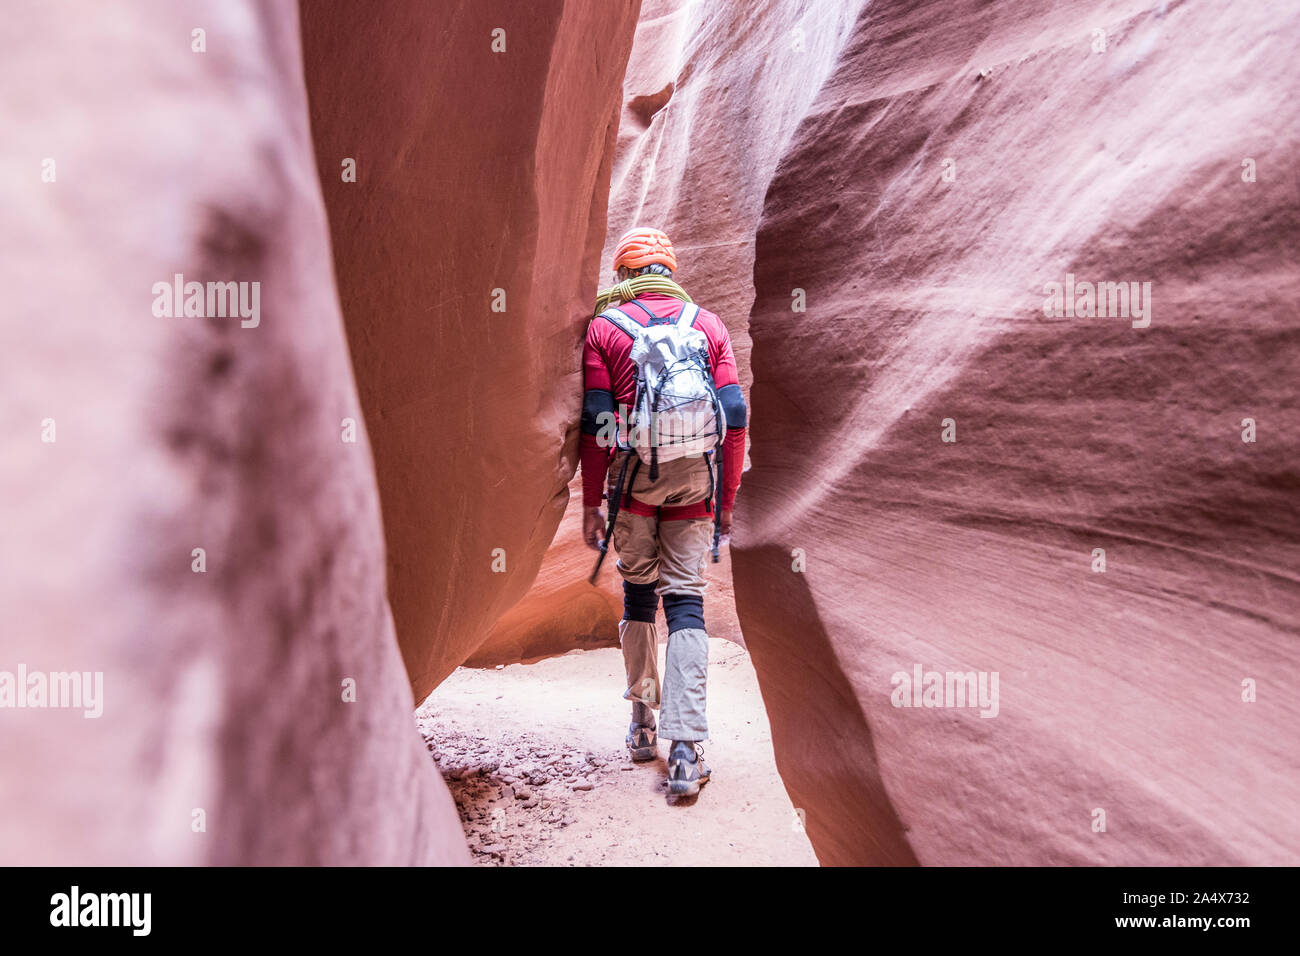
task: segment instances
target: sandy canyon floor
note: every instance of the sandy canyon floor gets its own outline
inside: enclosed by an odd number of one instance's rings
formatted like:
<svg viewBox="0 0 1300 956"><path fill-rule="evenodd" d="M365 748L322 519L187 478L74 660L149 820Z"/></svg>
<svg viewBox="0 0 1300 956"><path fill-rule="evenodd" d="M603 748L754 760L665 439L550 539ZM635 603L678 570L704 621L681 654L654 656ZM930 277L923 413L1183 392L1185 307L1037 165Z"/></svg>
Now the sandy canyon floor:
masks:
<svg viewBox="0 0 1300 956"><path fill-rule="evenodd" d="M817 865L814 855L776 770L768 722L752 665L743 647L719 637L711 643L708 685L711 739L702 746L714 776L696 798L670 798L665 787L667 741L661 740L659 760L634 765L623 744L631 706L621 699L623 672L621 652L615 648L573 652L536 662L482 670L462 668L443 683L416 713L417 723L454 797L475 862L480 865Z"/></svg>

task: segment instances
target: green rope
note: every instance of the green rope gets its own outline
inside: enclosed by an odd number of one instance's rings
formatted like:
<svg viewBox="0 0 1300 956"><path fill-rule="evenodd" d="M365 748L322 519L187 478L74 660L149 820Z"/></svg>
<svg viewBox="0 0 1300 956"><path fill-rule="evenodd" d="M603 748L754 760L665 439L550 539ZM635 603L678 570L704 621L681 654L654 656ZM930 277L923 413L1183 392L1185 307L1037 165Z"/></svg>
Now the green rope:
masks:
<svg viewBox="0 0 1300 956"><path fill-rule="evenodd" d="M689 303L693 301L681 286L668 277L654 274L646 274L625 280L610 288L599 292L593 316L598 315L612 305L617 305L630 301L643 294L653 292L665 294Z"/></svg>

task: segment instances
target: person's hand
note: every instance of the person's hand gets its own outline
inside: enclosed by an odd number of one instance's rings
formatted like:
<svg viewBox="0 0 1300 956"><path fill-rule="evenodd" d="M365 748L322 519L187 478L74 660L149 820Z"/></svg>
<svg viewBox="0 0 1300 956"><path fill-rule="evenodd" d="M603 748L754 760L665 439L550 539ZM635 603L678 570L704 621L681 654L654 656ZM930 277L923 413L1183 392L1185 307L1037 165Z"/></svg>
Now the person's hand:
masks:
<svg viewBox="0 0 1300 956"><path fill-rule="evenodd" d="M599 505L592 507L584 507L583 524L584 540L590 548L598 550L606 528L606 518Z"/></svg>
<svg viewBox="0 0 1300 956"><path fill-rule="evenodd" d="M719 529L721 535L730 535L732 527L732 518L733 514L732 510L725 509L720 512Z"/></svg>

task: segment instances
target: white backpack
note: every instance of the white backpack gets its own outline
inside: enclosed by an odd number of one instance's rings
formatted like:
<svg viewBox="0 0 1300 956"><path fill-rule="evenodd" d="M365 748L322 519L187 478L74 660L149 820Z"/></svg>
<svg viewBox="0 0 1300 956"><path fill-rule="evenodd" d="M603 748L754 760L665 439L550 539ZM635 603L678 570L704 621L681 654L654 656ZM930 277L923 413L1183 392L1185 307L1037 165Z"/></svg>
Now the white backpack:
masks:
<svg viewBox="0 0 1300 956"><path fill-rule="evenodd" d="M630 356L638 371L637 391L629 424L628 444L650 467L650 480L658 479L658 462L702 455L720 446L725 436L725 419L708 362L708 341L703 332L692 327L700 308L688 302L675 322L666 320L644 327L618 308L611 308L600 314L633 338Z"/></svg>

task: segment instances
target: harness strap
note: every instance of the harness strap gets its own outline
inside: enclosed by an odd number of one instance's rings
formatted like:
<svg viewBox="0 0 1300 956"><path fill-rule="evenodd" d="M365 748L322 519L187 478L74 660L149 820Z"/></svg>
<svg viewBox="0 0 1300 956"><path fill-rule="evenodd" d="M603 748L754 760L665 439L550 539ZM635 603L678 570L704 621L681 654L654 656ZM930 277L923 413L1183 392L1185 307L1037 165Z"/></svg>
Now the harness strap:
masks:
<svg viewBox="0 0 1300 956"><path fill-rule="evenodd" d="M625 304L630 305L634 305L641 311L646 314L648 321L647 326L653 326L659 324L664 324L662 320L640 302L635 299Z"/></svg>
<svg viewBox="0 0 1300 956"><path fill-rule="evenodd" d="M656 517L661 521L687 520L708 517L713 514L713 498L707 498L699 502L680 506L654 506L629 496L625 498L622 510L630 514L646 517Z"/></svg>
<svg viewBox="0 0 1300 956"><path fill-rule="evenodd" d="M660 509L660 521L687 520L708 517L712 515L712 499L706 499L690 505L671 507L664 507Z"/></svg>

